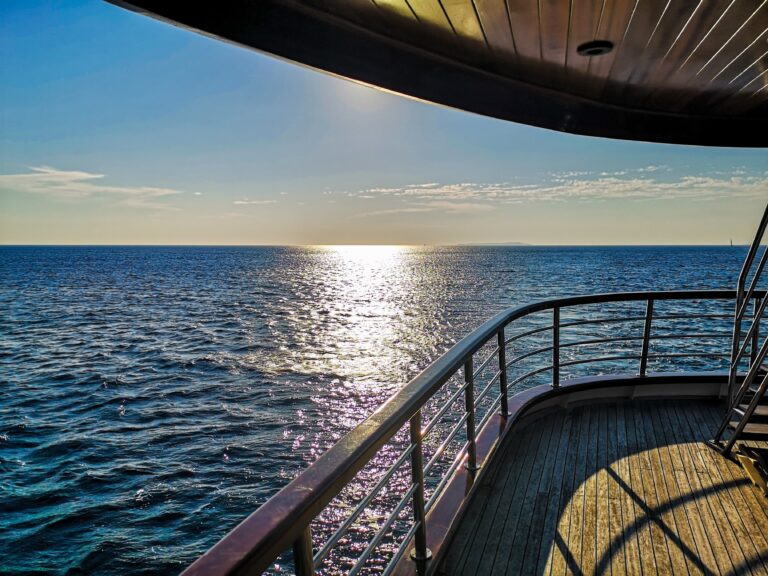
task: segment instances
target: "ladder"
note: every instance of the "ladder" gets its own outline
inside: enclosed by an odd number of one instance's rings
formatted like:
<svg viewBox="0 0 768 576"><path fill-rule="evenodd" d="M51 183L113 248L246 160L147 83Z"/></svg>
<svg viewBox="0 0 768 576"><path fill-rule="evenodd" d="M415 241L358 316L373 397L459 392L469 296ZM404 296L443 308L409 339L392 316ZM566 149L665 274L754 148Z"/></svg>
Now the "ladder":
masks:
<svg viewBox="0 0 768 576"><path fill-rule="evenodd" d="M747 279L752 269L768 225L768 206L766 206L754 240L746 257L737 283L732 346L728 380L728 409L711 445L727 457L739 440L768 440L768 398L765 393L768 388L768 372L765 367L768 354L768 336L760 343L760 322L768 302L768 296L762 297L757 287L768 260L768 248L764 249L747 289ZM748 362L747 374L742 379L739 374L739 365ZM752 300L754 304L751 318L747 314Z"/></svg>

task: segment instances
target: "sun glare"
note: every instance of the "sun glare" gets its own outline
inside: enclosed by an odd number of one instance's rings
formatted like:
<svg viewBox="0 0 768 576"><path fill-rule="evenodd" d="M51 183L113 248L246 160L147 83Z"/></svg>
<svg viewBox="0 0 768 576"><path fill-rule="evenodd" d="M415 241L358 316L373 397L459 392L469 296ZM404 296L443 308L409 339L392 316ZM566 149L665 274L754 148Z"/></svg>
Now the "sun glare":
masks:
<svg viewBox="0 0 768 576"><path fill-rule="evenodd" d="M309 339L305 346L318 353L297 359L303 372L318 374L336 374L358 392L382 384L376 380L395 360L398 318L403 313L402 306L410 287L406 254L410 250L408 246L358 245L314 246L326 256L315 259L307 272L313 279L313 299L288 320L301 323L292 334L296 337Z"/></svg>
<svg viewBox="0 0 768 576"><path fill-rule="evenodd" d="M375 262L380 262L394 259L409 247L402 245L327 245L325 246L318 246L318 248L330 251L345 259Z"/></svg>

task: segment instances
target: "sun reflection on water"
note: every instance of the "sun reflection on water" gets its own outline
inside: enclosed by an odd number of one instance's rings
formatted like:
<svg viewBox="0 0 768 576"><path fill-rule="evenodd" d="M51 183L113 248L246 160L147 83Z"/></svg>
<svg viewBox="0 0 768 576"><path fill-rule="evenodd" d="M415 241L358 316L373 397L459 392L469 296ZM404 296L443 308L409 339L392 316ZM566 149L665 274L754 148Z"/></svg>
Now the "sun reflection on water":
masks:
<svg viewBox="0 0 768 576"><path fill-rule="evenodd" d="M319 289L318 299L309 304L314 308L312 334L320 342L320 349L335 348L335 354L321 358L324 371L354 379L356 387L376 386L375 378L383 373L381 364L392 360L392 345L396 338L397 319L401 316L409 287L410 271L405 262L408 246L330 246L316 248L327 253L327 258L319 259L321 269L317 270ZM313 369L321 368L314 364Z"/></svg>
<svg viewBox="0 0 768 576"><path fill-rule="evenodd" d="M269 356L269 366L276 377L303 375L305 381L301 395L311 401L315 424L310 437L290 424L290 433L300 444L293 447L300 450L307 441L308 459L312 460L340 436L340 430L350 429L403 384L395 374L402 371L403 352L400 344L405 317L413 315L413 291L420 266L413 248L405 246L346 246L316 246L305 252L299 274L286 280L295 296L279 304L289 312L273 325L272 334L278 347Z"/></svg>

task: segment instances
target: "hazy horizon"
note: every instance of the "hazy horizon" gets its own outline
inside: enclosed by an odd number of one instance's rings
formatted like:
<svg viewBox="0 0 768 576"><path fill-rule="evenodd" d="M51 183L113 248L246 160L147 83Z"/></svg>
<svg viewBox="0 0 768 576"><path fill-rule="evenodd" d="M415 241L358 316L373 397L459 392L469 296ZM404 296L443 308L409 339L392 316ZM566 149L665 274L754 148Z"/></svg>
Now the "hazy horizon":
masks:
<svg viewBox="0 0 768 576"><path fill-rule="evenodd" d="M658 248L669 247L726 247L743 248L749 247L750 243L700 244L655 244L651 243L641 244L544 244L522 243L473 243L400 244L383 244L367 243L345 244L213 244L192 243L184 244L169 243L165 244L129 243L119 244L97 243L0 243L0 247L148 247L187 247L214 248L218 247L263 248L305 248L360 247L429 247L433 248L448 247L503 248L583 248L598 247L609 248L654 247Z"/></svg>
<svg viewBox="0 0 768 576"><path fill-rule="evenodd" d="M0 5L0 238L0 244L84 245L439 245L508 243L508 238L536 245L717 245L749 243L768 196L768 161L764 150L663 145L575 136L473 115L380 92L177 28L102 2L79 0L63 4L11 0Z"/></svg>

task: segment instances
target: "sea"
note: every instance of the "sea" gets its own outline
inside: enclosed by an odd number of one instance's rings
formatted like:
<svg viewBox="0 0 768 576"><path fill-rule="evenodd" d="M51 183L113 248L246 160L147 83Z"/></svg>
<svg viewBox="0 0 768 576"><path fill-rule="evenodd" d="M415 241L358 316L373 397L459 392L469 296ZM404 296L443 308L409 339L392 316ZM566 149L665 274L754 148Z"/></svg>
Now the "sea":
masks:
<svg viewBox="0 0 768 576"><path fill-rule="evenodd" d="M401 387L485 319L510 307L549 297L632 290L733 288L746 252L744 247L339 246L319 247L0 247L0 574L137 575L177 574Z"/></svg>

